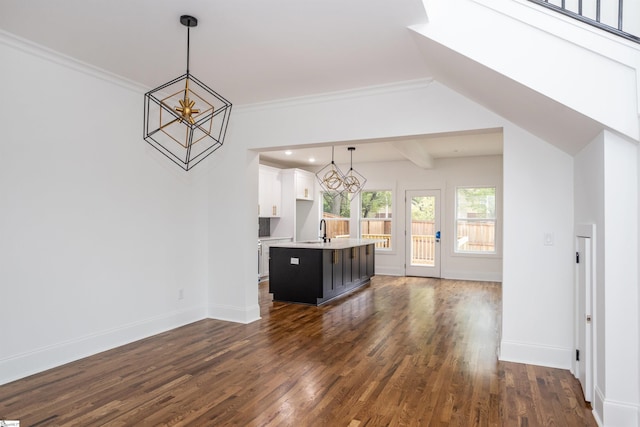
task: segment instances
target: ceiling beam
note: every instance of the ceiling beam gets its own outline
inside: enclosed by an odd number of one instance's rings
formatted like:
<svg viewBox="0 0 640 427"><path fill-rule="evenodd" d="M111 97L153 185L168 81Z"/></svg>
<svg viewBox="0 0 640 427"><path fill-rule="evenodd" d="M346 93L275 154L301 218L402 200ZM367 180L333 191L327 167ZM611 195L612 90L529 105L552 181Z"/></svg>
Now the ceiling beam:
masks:
<svg viewBox="0 0 640 427"><path fill-rule="evenodd" d="M391 142L391 145L410 161L419 167L425 169L429 169L433 168L433 158L427 150L425 146L419 141L413 140L407 141L397 141Z"/></svg>

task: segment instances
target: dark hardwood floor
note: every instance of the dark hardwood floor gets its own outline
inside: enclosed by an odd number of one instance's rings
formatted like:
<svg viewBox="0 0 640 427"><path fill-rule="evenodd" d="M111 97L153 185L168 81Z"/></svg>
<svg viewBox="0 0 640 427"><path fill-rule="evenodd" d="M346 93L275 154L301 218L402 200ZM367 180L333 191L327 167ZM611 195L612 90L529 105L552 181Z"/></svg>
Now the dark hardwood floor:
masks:
<svg viewBox="0 0 640 427"><path fill-rule="evenodd" d="M262 320L246 325L208 319L56 368L0 387L0 419L20 420L24 426L106 426L186 425L193 426L383 426L394 425L443 426L596 426L577 381L568 371L496 361L500 334L501 292L500 284L415 278L375 276L371 285L321 307L272 302L265 283L260 286Z"/></svg>

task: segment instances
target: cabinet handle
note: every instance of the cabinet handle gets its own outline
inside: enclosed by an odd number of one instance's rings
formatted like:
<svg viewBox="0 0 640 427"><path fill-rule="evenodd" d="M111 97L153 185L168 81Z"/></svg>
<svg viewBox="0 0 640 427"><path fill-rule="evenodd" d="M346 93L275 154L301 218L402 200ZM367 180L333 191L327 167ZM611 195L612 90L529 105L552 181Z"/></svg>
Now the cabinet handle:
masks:
<svg viewBox="0 0 640 427"><path fill-rule="evenodd" d="M258 204L258 215L260 215L260 204Z"/></svg>
<svg viewBox="0 0 640 427"><path fill-rule="evenodd" d="M333 264L337 264L338 262L338 254L337 250L334 250L333 253Z"/></svg>
<svg viewBox="0 0 640 427"><path fill-rule="evenodd" d="M304 197L306 198L310 197L308 195L308 190L309 189L305 188L304 193Z"/></svg>
<svg viewBox="0 0 640 427"><path fill-rule="evenodd" d="M275 204L272 208L272 214L273 216L277 215L277 207Z"/></svg>

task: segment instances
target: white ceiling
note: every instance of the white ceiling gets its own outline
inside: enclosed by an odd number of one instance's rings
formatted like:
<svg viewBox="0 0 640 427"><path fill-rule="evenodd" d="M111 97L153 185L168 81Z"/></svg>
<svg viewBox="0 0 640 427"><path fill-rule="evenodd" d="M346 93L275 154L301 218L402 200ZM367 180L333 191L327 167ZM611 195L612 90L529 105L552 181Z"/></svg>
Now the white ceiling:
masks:
<svg viewBox="0 0 640 427"><path fill-rule="evenodd" d="M187 29L178 21L181 15L188 14L198 18L198 26L191 30L190 72L236 105L241 105L428 77L429 72L407 26L427 22L421 0L131 0L1 0L0 5L0 28L6 31L152 88L183 74L186 69L186 49Z"/></svg>
<svg viewBox="0 0 640 427"><path fill-rule="evenodd" d="M419 150L401 150L402 146L410 146L419 147L433 159L449 157L457 157L501 155L503 146L503 138L501 130L490 130L470 133L463 133L421 136L392 140L365 141L357 144L352 143L335 144L333 152L335 162L339 164L349 164L351 160L351 154L347 147L357 148L353 153L353 163L374 162L401 160L410 160L418 164L426 156ZM262 152L260 156L263 163L270 163L285 167L303 167L323 166L331 162L332 152L331 147L324 145L310 147L306 145L304 148L292 147L289 150L291 154L287 154L285 149L280 148L276 150Z"/></svg>
<svg viewBox="0 0 640 427"><path fill-rule="evenodd" d="M430 64L430 69L435 79L457 92L474 101L570 154L575 154L598 134L602 129L602 125L590 118L511 79L425 37L415 37L425 57L439 58Z"/></svg>
<svg viewBox="0 0 640 427"><path fill-rule="evenodd" d="M433 77L511 121L571 153L598 129L594 122L494 72L426 39L421 40L407 27L428 23L422 0L110 0L0 0L0 29L143 85L151 89L183 74L186 69L186 28L179 23L182 14L194 15L200 23L191 32L191 72L236 106ZM403 157L397 149L399 144L410 144L414 150L404 150L405 154L424 151L426 157L495 154L498 146L501 154L502 137L482 135L452 135L418 136L390 147L387 141L362 141L354 154L354 161L373 161ZM315 147L297 151L302 163L312 154L320 165L330 159L330 149ZM292 161L274 152L262 154L273 161ZM336 150L336 162L348 161L347 150ZM454 139L459 152L453 150Z"/></svg>

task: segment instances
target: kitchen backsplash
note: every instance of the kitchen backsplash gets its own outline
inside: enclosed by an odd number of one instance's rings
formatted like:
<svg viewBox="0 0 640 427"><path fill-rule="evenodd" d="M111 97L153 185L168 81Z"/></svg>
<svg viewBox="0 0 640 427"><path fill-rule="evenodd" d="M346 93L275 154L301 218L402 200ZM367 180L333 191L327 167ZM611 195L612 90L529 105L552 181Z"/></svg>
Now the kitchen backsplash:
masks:
<svg viewBox="0 0 640 427"><path fill-rule="evenodd" d="M270 236L270 218L264 218L260 217L259 219L258 217L259 229L259 237L266 237Z"/></svg>

